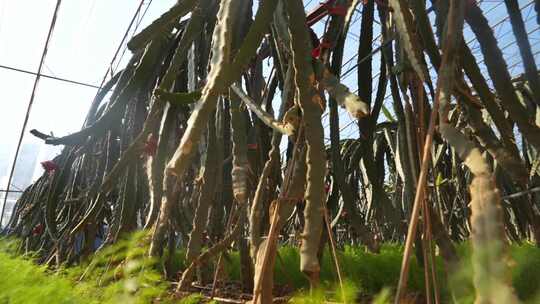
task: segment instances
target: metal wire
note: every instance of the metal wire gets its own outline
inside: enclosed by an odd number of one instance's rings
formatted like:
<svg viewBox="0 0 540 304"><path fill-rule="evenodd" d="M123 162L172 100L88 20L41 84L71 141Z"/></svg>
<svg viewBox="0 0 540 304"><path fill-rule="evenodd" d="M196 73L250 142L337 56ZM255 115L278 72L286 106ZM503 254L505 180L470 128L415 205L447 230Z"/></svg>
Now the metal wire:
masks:
<svg viewBox="0 0 540 304"><path fill-rule="evenodd" d="M110 72L112 76L113 70L113 65L116 61L116 59L126 40L127 36L128 36L131 29L131 28L135 22L138 15L144 3L144 0L141 0L138 7L129 24L120 43L119 44L107 69L99 87L101 88L104 84Z"/></svg>
<svg viewBox="0 0 540 304"><path fill-rule="evenodd" d="M42 74L40 76L44 78L46 78L60 81L77 85L100 89L99 88L101 87L92 84L86 83L81 82L64 78ZM9 70L28 74L37 76L38 74L34 72L4 65L0 65L0 68Z"/></svg>

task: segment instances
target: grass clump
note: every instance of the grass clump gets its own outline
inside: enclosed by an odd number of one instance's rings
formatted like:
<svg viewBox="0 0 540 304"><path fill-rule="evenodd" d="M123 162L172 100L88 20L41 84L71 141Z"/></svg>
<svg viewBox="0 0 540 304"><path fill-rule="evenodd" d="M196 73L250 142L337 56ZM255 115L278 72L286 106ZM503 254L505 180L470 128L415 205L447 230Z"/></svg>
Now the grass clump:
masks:
<svg viewBox="0 0 540 304"><path fill-rule="evenodd" d="M16 255L21 244L11 239L0 239L0 303L138 303L173 303L168 282L163 279L163 263L147 258L147 236L142 233L136 233L94 254L90 260L71 267L62 267L52 270L34 263L32 255L22 256ZM403 251L403 246L395 244L384 244L379 254L372 254L359 247L346 246L337 252L345 284L345 298L347 303L353 303L355 298L368 299L374 303L387 303L392 297L392 290L397 284ZM343 302L341 289L337 283L337 276L330 253L325 250L321 266L321 288L308 294L309 282L299 269L300 258L297 248L285 246L280 248L275 265L275 280L278 285L286 285L299 292L293 297L293 303L318 303L322 300L326 301ZM539 303L540 277L540 249L528 243L510 246L512 281L516 293L524 303ZM443 303L473 303L475 295L472 282L471 249L469 243L458 245L458 252L461 258L461 265L454 276L446 280L443 271L444 267L441 259L437 256L438 281ZM233 251L224 255L225 280L240 281L240 258L238 252ZM412 256L408 291L417 294L424 294L423 270ZM185 269L185 250L177 250L167 268L174 273ZM175 302L188 304L205 302L201 295L194 294Z"/></svg>
<svg viewBox="0 0 540 304"><path fill-rule="evenodd" d="M109 246L95 254L89 262L84 262L76 266L68 267L60 267L54 270L35 264L30 257L20 257L13 254L14 242L5 240L0 242L0 277L9 279L0 279L0 303L122 303L150 303L156 299L163 298L160 303L169 302L165 298L169 286L164 281L157 267L157 263L146 256L147 248L145 241L145 235L141 233L135 233L129 237L119 241L114 246Z"/></svg>
<svg viewBox="0 0 540 304"><path fill-rule="evenodd" d="M147 238L145 232L137 232L126 238L119 241L114 245L106 247L93 256L89 263L83 263L79 266L66 268L60 270L66 277L70 278L72 282L77 283L78 291L87 296L98 294L96 301L100 303L150 303L154 299L164 297L169 286L163 279L159 270L160 263L147 256L148 249Z"/></svg>
<svg viewBox="0 0 540 304"><path fill-rule="evenodd" d="M46 267L36 265L29 259L22 257L17 257L9 254L4 251L0 251L0 289L0 303L18 304L37 303L57 303L61 304L78 303L92 303L80 294L73 292L73 285L68 279L55 275L47 270Z"/></svg>

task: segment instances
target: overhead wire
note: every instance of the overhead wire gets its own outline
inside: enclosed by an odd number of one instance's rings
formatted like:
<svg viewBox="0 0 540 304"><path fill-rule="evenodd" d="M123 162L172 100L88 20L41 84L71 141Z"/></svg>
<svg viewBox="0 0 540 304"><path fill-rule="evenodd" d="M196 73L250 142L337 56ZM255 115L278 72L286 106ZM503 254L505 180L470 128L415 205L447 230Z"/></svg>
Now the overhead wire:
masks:
<svg viewBox="0 0 540 304"><path fill-rule="evenodd" d="M144 4L145 0L141 0L125 32L124 33L123 37L118 45L109 65L106 70L103 77L95 96L94 97L93 102L95 102L99 95L102 87L103 87L110 73L111 77L114 73L114 70L119 66L117 65L115 69L113 66L117 61L117 57L123 46L124 46L124 50L121 56L123 56L124 52L127 47L127 44L124 44L129 34L131 29L137 18ZM87 117L83 123L83 127L86 125Z"/></svg>
<svg viewBox="0 0 540 304"><path fill-rule="evenodd" d="M117 57L129 34L131 28L135 22L138 15L141 10L141 9L144 4L145 0L141 0L134 15L133 16L124 34L122 39L119 44L115 52L111 61L99 86L100 88L104 85L109 73L110 73L112 77L113 72L113 66L116 61Z"/></svg>
<svg viewBox="0 0 540 304"><path fill-rule="evenodd" d="M146 6L145 10L144 10L136 24L132 32L131 37L133 37L143 20L148 11L149 8L152 3L153 0L150 0ZM118 68L124 56L127 49L127 44L125 44L125 40L121 41L121 45L124 45L122 52L122 53L116 62L116 65L111 74L115 74L114 73ZM139 15L140 9L138 9L135 14L134 17L135 19ZM131 28L128 28L127 32L129 32ZM130 27L132 26L130 23Z"/></svg>
<svg viewBox="0 0 540 304"><path fill-rule="evenodd" d="M73 84L83 86L99 89L101 87L91 84L77 81L69 79L53 76L44 74L40 74L41 77L55 80L59 81ZM17 72L33 75L38 75L38 73L22 69L9 66L3 65L0 64L0 68Z"/></svg>

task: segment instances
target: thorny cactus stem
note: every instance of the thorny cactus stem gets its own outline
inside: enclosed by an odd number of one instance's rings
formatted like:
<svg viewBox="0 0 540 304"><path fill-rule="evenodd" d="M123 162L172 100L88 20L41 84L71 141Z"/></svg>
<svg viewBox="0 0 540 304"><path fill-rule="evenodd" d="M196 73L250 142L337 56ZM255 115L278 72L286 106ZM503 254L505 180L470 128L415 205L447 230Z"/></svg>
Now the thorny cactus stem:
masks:
<svg viewBox="0 0 540 304"><path fill-rule="evenodd" d="M73 145L82 144L90 136L97 138L104 136L109 129L109 125L117 119L120 119L122 112L130 102L136 95L139 88L145 80L147 76L157 64L167 40L165 36L158 36L143 50L137 53L143 53L133 73L125 73L125 79L123 74L120 78L118 83L126 83L116 94L116 88L102 115L90 125L77 132L59 138L53 137L49 137L45 139L46 144L59 145ZM133 56L131 63L135 64L137 56Z"/></svg>
<svg viewBox="0 0 540 304"><path fill-rule="evenodd" d="M430 158L430 153L438 113L445 113L444 104L444 92L449 92L453 73L453 61L448 59L453 59L449 54L454 48L449 49L448 46L453 46L452 42L456 41L455 34L452 30L463 22L449 25L447 33L449 37L445 43L442 62L438 75L436 96L430 116L429 125L424 144L421 164L421 168L416 187L416 192L405 244L404 255L402 262L400 275L394 303L396 304L400 303L405 291L408 279L409 263L413 240L416 236L417 226L419 216L420 204L424 199ZM390 3L395 11L399 10L394 17L397 23L405 23L397 27L406 41L405 46L406 50L411 47L410 39L414 36L407 24L407 20L410 16L406 4L403 0L391 0ZM423 70L416 66L415 70L420 76L423 75ZM409 50L409 57L415 56L416 52ZM461 1L451 1L454 5ZM414 60L418 63L418 57ZM443 120L445 116L442 115L443 118L438 120ZM449 20L454 15L450 15ZM412 47L417 46L412 43ZM438 108L441 103L441 109Z"/></svg>
<svg viewBox="0 0 540 304"><path fill-rule="evenodd" d="M214 200L215 192L217 164L216 137L216 131L214 119L210 119L208 125L208 136L206 154L203 167L201 167L202 184L201 185L197 206L193 220L193 226L187 247L186 257L188 262L190 262L200 254L203 241L203 233L206 228L208 220L208 213L210 206Z"/></svg>
<svg viewBox="0 0 540 304"><path fill-rule="evenodd" d="M414 70L423 82L430 79L426 64L423 60L422 50L419 48L421 44L415 33L412 16L406 0L389 0L389 5L393 10L392 15L396 25L398 34L400 35L400 40L408 56L408 58Z"/></svg>
<svg viewBox="0 0 540 304"><path fill-rule="evenodd" d="M253 304L271 304L273 301L273 272L277 248L277 237L289 217L293 211L295 204L302 196L305 190L306 178L306 164L305 160L306 154L305 148L303 144L304 138L301 129L295 145L292 158L289 163L283 185L283 191L278 199L272 202L269 207L269 211L270 227L267 238L258 246L254 260L255 260Z"/></svg>
<svg viewBox="0 0 540 304"><path fill-rule="evenodd" d="M241 111L239 96L231 90L229 95L230 97L230 104L231 124L233 144L232 151L233 160L232 179L233 196L238 204L246 204L248 196L247 177L248 173L247 144L247 135L245 117Z"/></svg>
<svg viewBox="0 0 540 304"><path fill-rule="evenodd" d="M540 151L540 128L535 125L531 116L519 101L511 81L511 77L508 70L506 62L498 45L492 29L489 25L488 21L482 13L476 2L473 1L468 4L466 11L465 18L471 29L477 38L486 64L487 70L492 81L495 89L501 101L500 105L508 111L510 117L516 124L529 144Z"/></svg>
<svg viewBox="0 0 540 304"><path fill-rule="evenodd" d="M240 205L236 211L234 216L236 219L236 223L233 228L231 232L213 246L196 257L182 274L180 281L177 287L177 291L185 289L191 281L191 277L192 277L197 265L200 265L204 263L214 256L218 254L227 248L238 236L240 232L245 220L245 216L244 216L247 204L243 205Z"/></svg>
<svg viewBox="0 0 540 304"><path fill-rule="evenodd" d="M471 220L473 253L472 257L474 272L474 284L476 291L476 304L509 303L518 303L509 282L507 262L508 260L507 245L504 239L504 224L499 191L496 186L490 169L480 150L459 131L448 123L448 111L452 87L455 80L455 58L454 54L460 42L458 33L462 33L464 8L462 1L451 1L447 22L447 26L441 67L439 71L438 88L438 94L440 105L439 113L440 121L439 130L441 134L456 151L474 176L470 186L471 200Z"/></svg>
<svg viewBox="0 0 540 304"><path fill-rule="evenodd" d="M261 221L263 214L263 201L268 195L270 180L271 176L279 165L280 159L280 150L279 146L282 136L280 132L274 130L271 143L271 148L268 154L268 159L265 164L257 185L254 195L250 213L250 254L253 260L256 262L258 249L261 243ZM294 91L292 90L293 72L292 66L289 66L287 70L282 93L282 101L278 116L278 120L283 118L287 102L291 96L294 96Z"/></svg>
<svg viewBox="0 0 540 304"><path fill-rule="evenodd" d="M213 35L212 41L213 45L212 47L211 70L208 76L208 81L203 90L201 99L197 104L190 117L188 123L186 130L177 149L172 158L167 165L165 171L164 188L167 192L167 183L175 176L178 183L182 178L182 176L189 165L192 158L201 135L211 114L215 108L219 95L223 92L226 79L226 69L230 56L231 27L235 0L225 0L221 2L216 24ZM150 255L154 256L158 254L164 238L167 225L170 218L170 212L174 201L169 200L170 194L166 194L162 200L160 216L156 225L150 248Z"/></svg>
<svg viewBox="0 0 540 304"><path fill-rule="evenodd" d="M335 75L319 60L314 60L314 65L319 83L323 86L330 96L336 100L339 106L346 109L350 115L357 119L360 119L369 115L370 112L369 105L357 95L351 92L347 86L343 85Z"/></svg>
<svg viewBox="0 0 540 304"><path fill-rule="evenodd" d="M294 126L290 123L286 123L275 120L271 115L262 109L260 105L256 104L248 95L244 93L242 89L234 84L230 86L233 92L240 98L253 113L255 113L260 120L269 127L276 131L288 136L292 136L294 134L295 130Z"/></svg>
<svg viewBox="0 0 540 304"><path fill-rule="evenodd" d="M177 48L174 54L170 64L159 85L154 91L152 109L159 107L159 109L163 108L163 116L162 120L169 123L169 124L163 123L160 129L157 148L156 155L148 158L147 166L148 180L150 196L150 209L145 224L145 228L152 227L155 223L158 214L159 208L158 202L162 200L163 188L162 184L164 175L163 172L166 160L165 151L167 147L167 140L171 131L169 126L172 117L171 100L166 107L163 95L166 95L172 87L177 76L186 58L188 50L195 38L202 29L204 18L208 13L208 8L203 5L208 6L208 0L200 2L202 3L195 8L189 21L185 28ZM193 93L185 93L187 98L196 97L200 92Z"/></svg>
<svg viewBox="0 0 540 304"><path fill-rule="evenodd" d="M161 116L161 106L158 101L156 106L152 106L148 114L142 130L124 152L121 157L115 164L108 174L104 177L99 189L98 195L91 207L75 227L71 230L70 234L72 235L84 228L86 224L94 218L103 205L105 196L112 190L130 162L140 154L140 149L143 145L148 135L155 127ZM156 37L147 47L134 74L129 80L123 89L112 107L124 100L129 100L136 90L139 84L152 66L154 66L158 60L159 54L165 43L164 37ZM76 134L85 134L87 128ZM73 134L65 137L66 138L73 136Z"/></svg>
<svg viewBox="0 0 540 304"><path fill-rule="evenodd" d="M291 39L291 43L296 88L299 99L299 104L302 110L307 150L307 182L305 196L306 202L305 213L305 223L300 251L300 266L302 271L307 274L312 285L317 285L320 271L320 267L317 254L323 227L323 217L324 181L326 165L326 158L323 137L323 129L321 121L321 110L322 99L315 87L315 75L313 70L311 57L308 46L312 44L305 23L306 19L302 1L290 0L285 3L289 19L289 28Z"/></svg>
<svg viewBox="0 0 540 304"><path fill-rule="evenodd" d="M197 4L198 0L181 0L175 5L144 29L139 33L132 38L127 44L128 48L132 51L139 49L143 47L151 40L157 35L162 33L171 25L176 21L191 11L193 7Z"/></svg>
<svg viewBox="0 0 540 304"><path fill-rule="evenodd" d="M212 49L211 68L206 85L203 90L201 99L196 106L188 121L188 125L179 146L165 169L164 188L175 177L181 179L194 154L194 149L211 112L215 109L219 95L223 93L232 79L241 73L242 69L256 51L270 21L277 1L267 0L262 2L252 25L242 45L234 58L233 62L229 65L232 21L235 6L231 3L236 1L221 1L212 40ZM168 197L173 197L172 193L167 193L162 200L160 217L156 224L150 248L150 255L157 255L163 241L173 202Z"/></svg>
<svg viewBox="0 0 540 304"><path fill-rule="evenodd" d="M500 303L517 303L518 301L513 292L509 281L507 244L504 239L504 226L502 208L499 191L496 186L490 169L480 150L460 132L445 121L446 117L442 116L445 111L444 105L448 104L446 95L441 90L440 97L441 101L439 130L441 134L457 151L459 155L474 176L470 186L471 200L471 220L473 253L472 257L474 272L474 284L477 293L476 304Z"/></svg>
<svg viewBox="0 0 540 304"><path fill-rule="evenodd" d="M470 186L471 200L470 204L471 208L472 245L473 249L472 262L474 272L473 281L476 291L476 297L475 304L517 303L519 302L512 289L508 269L509 260L507 244L504 238L504 226L502 206L499 191L496 186L491 172L479 149L466 139L464 135L452 127L445 125L441 127L441 134L458 150L461 157L474 176Z"/></svg>
<svg viewBox="0 0 540 304"><path fill-rule="evenodd" d="M169 140L174 122L174 116L177 112L170 104L166 104L163 113L163 123L159 129L159 135L157 139L155 155L149 155L146 164L146 173L148 181L149 201L150 204L148 213L145 219L144 229L150 228L154 225L158 215L159 209L159 204L163 191L162 183L163 177L163 170L166 160L166 154ZM148 140L151 141L156 141L153 133Z"/></svg>

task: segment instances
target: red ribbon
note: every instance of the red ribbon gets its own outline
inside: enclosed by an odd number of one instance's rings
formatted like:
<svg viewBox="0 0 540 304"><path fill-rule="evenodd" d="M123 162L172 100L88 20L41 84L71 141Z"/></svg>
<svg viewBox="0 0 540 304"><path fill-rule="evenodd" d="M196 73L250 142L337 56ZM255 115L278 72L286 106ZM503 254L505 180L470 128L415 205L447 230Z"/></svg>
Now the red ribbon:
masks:
<svg viewBox="0 0 540 304"><path fill-rule="evenodd" d="M327 5L326 9L330 15L341 16L345 16L347 13L347 7L342 5L337 5L333 7L329 7L329 5Z"/></svg>
<svg viewBox="0 0 540 304"><path fill-rule="evenodd" d="M55 171L59 168L57 164L54 161L48 160L46 161L41 162L41 165L45 171L49 173Z"/></svg>
<svg viewBox="0 0 540 304"><path fill-rule="evenodd" d="M329 42L323 39L323 40L317 47L312 50L311 54L313 58L319 58L321 54L324 49L329 49L332 47L332 43Z"/></svg>
<svg viewBox="0 0 540 304"><path fill-rule="evenodd" d="M42 225L41 223L37 225L33 228L32 233L33 236L40 235L43 233L44 229L43 223Z"/></svg>
<svg viewBox="0 0 540 304"><path fill-rule="evenodd" d="M153 156L156 154L158 141L157 140L153 134L151 134L145 143L144 148L144 153L148 156Z"/></svg>

